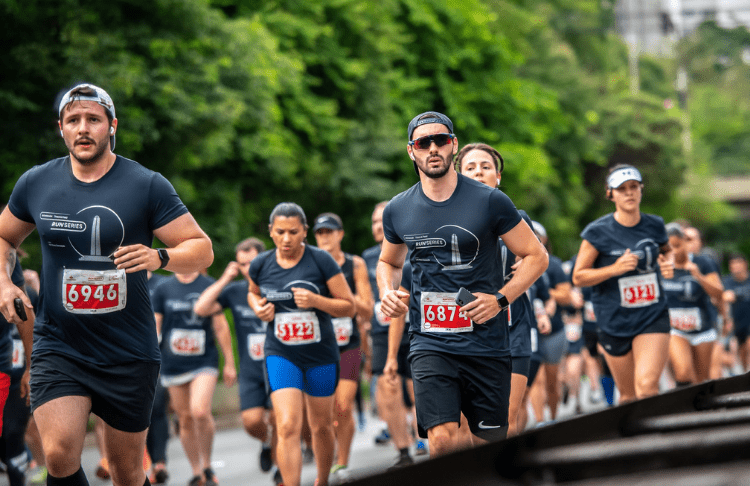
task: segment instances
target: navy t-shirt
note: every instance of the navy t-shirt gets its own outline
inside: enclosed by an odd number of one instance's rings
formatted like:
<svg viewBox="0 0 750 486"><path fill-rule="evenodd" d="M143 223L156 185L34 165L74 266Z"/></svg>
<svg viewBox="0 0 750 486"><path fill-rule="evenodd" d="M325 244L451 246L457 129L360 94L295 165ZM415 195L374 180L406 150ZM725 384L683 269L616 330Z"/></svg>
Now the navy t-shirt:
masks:
<svg viewBox="0 0 750 486"><path fill-rule="evenodd" d="M548 277L547 281L550 289L554 289L558 284L570 282L570 277L565 273L562 260L559 257L549 254L549 265L545 273ZM564 329L563 313L566 309L565 306L557 305L555 314L550 318L552 329L550 335L558 332Z"/></svg>
<svg viewBox="0 0 750 486"><path fill-rule="evenodd" d="M153 303L154 312L163 315L161 348L162 358L161 375L167 377L173 377L205 367L218 368L218 351L216 347L211 317L200 317L193 310L195 304L202 292L214 282L212 278L199 274L196 279L189 283L182 283L172 276L159 283L154 292Z"/></svg>
<svg viewBox="0 0 750 486"><path fill-rule="evenodd" d="M355 318L346 317L336 318L331 317L334 328L340 353L342 353L359 347L361 343L360 333ZM356 283L354 279L354 261L352 255L344 253L345 259L344 263L341 267L342 272L353 294L356 294Z"/></svg>
<svg viewBox="0 0 750 486"><path fill-rule="evenodd" d="M22 375L25 368L25 356L21 350L19 350L18 345L12 337L14 329L17 335L16 325L9 323L0 313L0 372L10 375L12 380L14 376L13 371L17 371L19 363L21 366L19 378ZM21 289L24 289L25 281L22 268L17 258L11 277L12 283Z"/></svg>
<svg viewBox="0 0 750 486"><path fill-rule="evenodd" d="M26 171L15 185L8 207L14 216L26 222L35 224L40 236L43 261L39 310L35 324L34 356L53 353L98 365L110 365L138 361L158 362L160 358L153 315L149 299L146 270L128 274L116 269L110 256L118 247L135 244L152 245L154 231L187 212L170 183L162 176L118 155L112 168L99 180L89 183L79 181L73 175L69 157L55 159Z"/></svg>
<svg viewBox="0 0 750 486"><path fill-rule="evenodd" d="M374 307L371 322L370 336L372 337L374 346L380 344L387 345L387 339L390 322L390 318L385 316L381 311L381 304L376 275L376 270L381 251L381 245L379 244L365 250L362 254L362 257L365 261L367 268L373 295Z"/></svg>
<svg viewBox="0 0 750 486"><path fill-rule="evenodd" d="M510 333L511 356L516 357L528 357L531 353L531 342L530 338L531 320L533 317L533 310L529 299L527 293L523 293L509 306L509 312L502 313L507 316ZM499 247L499 256L503 270L502 275L502 282L499 282L498 289L502 288L506 281L512 279L512 267L515 263L516 255L510 251L500 238ZM525 211L519 209L519 213L529 226L532 226L531 220Z"/></svg>
<svg viewBox="0 0 750 486"><path fill-rule="evenodd" d="M589 224L581 233L581 237L591 243L598 252L593 268L601 268L611 265L628 249L639 257L637 268L620 276L611 278L593 286L592 299L599 329L612 336L628 338L638 335L665 312L667 304L662 285L662 280L657 260L661 246L665 245L668 241L663 219L658 216L642 213L639 223L631 228L620 225L611 213Z"/></svg>
<svg viewBox="0 0 750 486"><path fill-rule="evenodd" d="M730 275L723 277L723 282L725 290L730 290L734 292L736 296L736 301L731 304L731 313L734 323L735 330L744 331L750 330L750 278L740 282L737 281Z"/></svg>
<svg viewBox="0 0 750 486"><path fill-rule="evenodd" d="M411 307L420 317L410 323L411 340L410 355L427 351L476 356L504 357L510 354L507 321L503 321L500 314L484 324L473 325L461 314L455 311L455 294L461 286L473 293L495 294L498 290L498 277L502 271L498 257L498 238L511 230L521 221L521 217L510 199L502 192L459 174L457 185L453 193L446 201L438 202L431 200L422 192L421 182L393 198L386 207L383 214L384 237L392 244L406 244L411 253L412 278Z"/></svg>
<svg viewBox="0 0 750 486"><path fill-rule="evenodd" d="M222 291L217 299L221 307L230 309L233 318L240 359L240 374L250 376L259 376L263 370L264 348L268 323L260 320L248 303L248 280L243 280L229 283Z"/></svg>
<svg viewBox="0 0 750 486"><path fill-rule="evenodd" d="M318 248L306 245L301 259L293 268L285 269L278 265L276 257L276 249L271 249L261 254L253 260L249 272L251 279L260 289L261 296L275 305L275 316L273 325L268 326L265 344L265 356L277 355L287 359L300 367L312 367L325 364L337 363L339 359L339 352L330 315L318 309L299 309L295 304L292 288L303 288L325 297L331 297L327 284L328 280L341 273L341 269L330 254Z"/></svg>
<svg viewBox="0 0 750 486"><path fill-rule="evenodd" d="M673 279L663 279L662 284L667 298L672 328L688 333L697 333L707 331L713 328L710 297L696 279L692 276L688 270L675 268ZM715 266L707 258L692 254L688 257L696 264L703 275L707 275L715 271Z"/></svg>
<svg viewBox="0 0 750 486"><path fill-rule="evenodd" d="M530 346L532 359L539 361L541 357L538 353L538 345L539 337L537 317L537 312L541 313L545 313L544 307L544 303L550 299L548 281L545 273L530 286L526 293L531 305L532 309L530 325Z"/></svg>
<svg viewBox="0 0 750 486"><path fill-rule="evenodd" d="M597 328L597 324L596 315L592 299L593 293L592 287L583 287L581 290L584 302L583 315L583 332L595 332Z"/></svg>

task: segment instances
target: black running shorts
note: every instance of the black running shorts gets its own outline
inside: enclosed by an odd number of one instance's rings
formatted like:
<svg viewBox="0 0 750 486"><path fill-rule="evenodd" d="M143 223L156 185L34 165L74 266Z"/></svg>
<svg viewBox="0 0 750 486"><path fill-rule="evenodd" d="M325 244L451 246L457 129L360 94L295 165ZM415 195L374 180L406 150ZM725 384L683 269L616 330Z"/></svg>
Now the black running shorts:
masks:
<svg viewBox="0 0 750 486"><path fill-rule="evenodd" d="M113 428L127 432L140 432L148 428L160 365L158 363L141 361L109 366L95 365L66 356L53 354L47 354L33 357L31 365L31 403L32 411L49 401L66 396L85 396L91 398L92 412Z"/></svg>
<svg viewBox="0 0 750 486"><path fill-rule="evenodd" d="M417 354L411 357L411 364L415 395L418 429L420 437L426 438L428 430L441 424L452 422L460 423L461 411L466 416L471 432L475 435L486 440L501 440L507 435L509 401L511 378L511 357L494 358L458 355L434 352Z"/></svg>

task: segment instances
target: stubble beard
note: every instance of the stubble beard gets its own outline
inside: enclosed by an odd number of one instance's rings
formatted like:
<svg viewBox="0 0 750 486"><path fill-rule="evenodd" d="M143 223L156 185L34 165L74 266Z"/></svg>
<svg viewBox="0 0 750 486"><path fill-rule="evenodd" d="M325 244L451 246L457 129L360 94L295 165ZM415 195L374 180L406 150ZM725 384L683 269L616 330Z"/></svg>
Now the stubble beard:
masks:
<svg viewBox="0 0 750 486"><path fill-rule="evenodd" d="M423 159L424 169L419 163L417 165L420 171L428 177L432 179L438 179L442 177L449 171L450 167L450 163L446 161L444 157L438 154L429 156ZM438 167L434 168L430 168L427 161L433 157L439 157L443 163Z"/></svg>

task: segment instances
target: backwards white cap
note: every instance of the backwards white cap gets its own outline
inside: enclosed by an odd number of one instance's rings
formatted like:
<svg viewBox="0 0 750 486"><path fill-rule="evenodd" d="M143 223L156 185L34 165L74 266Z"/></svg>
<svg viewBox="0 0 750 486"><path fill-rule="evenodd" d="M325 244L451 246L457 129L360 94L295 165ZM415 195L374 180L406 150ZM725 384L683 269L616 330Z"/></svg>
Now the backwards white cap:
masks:
<svg viewBox="0 0 750 486"><path fill-rule="evenodd" d="M615 189L621 186L624 182L632 180L642 182L642 176L638 169L634 167L623 167L612 172L607 179L607 187L611 189Z"/></svg>
<svg viewBox="0 0 750 486"><path fill-rule="evenodd" d="M112 119L116 118L114 105L112 99L105 90L92 84L85 83L77 85L64 94L60 102L57 115L61 118L63 110L68 104L74 101L93 101L100 105L110 114ZM111 149L114 152L115 144L115 135L110 135ZM81 94L79 90L87 88L92 91L92 94Z"/></svg>

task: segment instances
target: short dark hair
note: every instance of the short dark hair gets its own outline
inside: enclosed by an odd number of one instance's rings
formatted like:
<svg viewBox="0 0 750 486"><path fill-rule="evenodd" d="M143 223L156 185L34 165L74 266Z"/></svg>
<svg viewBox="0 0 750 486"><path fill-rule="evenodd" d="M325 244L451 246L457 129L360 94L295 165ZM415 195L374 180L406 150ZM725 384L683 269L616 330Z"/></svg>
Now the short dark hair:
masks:
<svg viewBox="0 0 750 486"><path fill-rule="evenodd" d="M740 253L741 252L734 251L729 254L728 261L738 259L742 260L747 261L747 259L744 254Z"/></svg>
<svg viewBox="0 0 750 486"><path fill-rule="evenodd" d="M259 253L265 252L265 244L259 239L254 237L250 237L238 243L235 248L235 253L244 252L248 252L254 249Z"/></svg>
<svg viewBox="0 0 750 486"><path fill-rule="evenodd" d="M489 154L493 160L496 171L502 173L504 169L504 161L500 153L496 149L489 145L484 143L473 143L465 145L456 156L456 161L457 169L460 173L463 159L471 150L482 150Z"/></svg>
<svg viewBox="0 0 750 486"><path fill-rule="evenodd" d="M276 205L271 214L268 223L272 225L277 217L298 217L303 226L307 227L307 220L304 211L300 206L293 202L283 202Z"/></svg>

